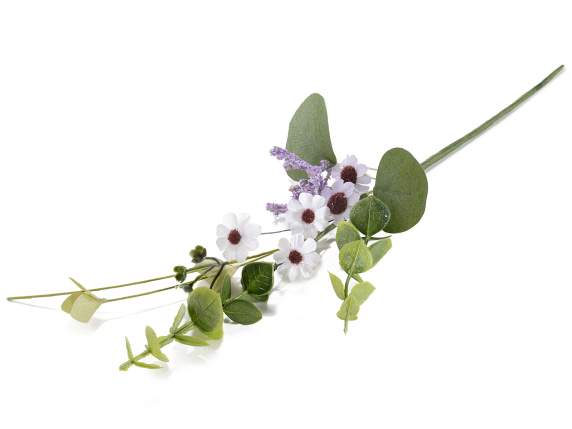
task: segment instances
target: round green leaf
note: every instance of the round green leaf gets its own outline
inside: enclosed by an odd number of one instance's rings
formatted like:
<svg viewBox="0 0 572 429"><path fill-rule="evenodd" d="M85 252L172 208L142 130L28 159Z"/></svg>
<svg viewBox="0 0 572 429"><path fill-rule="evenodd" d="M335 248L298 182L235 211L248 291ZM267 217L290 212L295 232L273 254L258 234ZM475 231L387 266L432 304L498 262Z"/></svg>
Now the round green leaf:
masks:
<svg viewBox="0 0 572 429"><path fill-rule="evenodd" d="M358 240L344 245L339 253L339 263L346 273L359 273L367 271L372 265L372 257L365 243L361 240Z"/></svg>
<svg viewBox="0 0 572 429"><path fill-rule="evenodd" d="M244 325L248 325L253 324L257 322L262 318L262 314L258 308L252 303L248 301L239 299L228 302L224 307L224 311L227 316L232 320L237 323Z"/></svg>
<svg viewBox="0 0 572 429"><path fill-rule="evenodd" d="M258 301L266 301L273 286L274 278L274 268L272 263L264 262L254 262L248 264L242 269L241 282L243 289L247 291L248 294Z"/></svg>
<svg viewBox="0 0 572 429"><path fill-rule="evenodd" d="M372 195L362 199L355 204L350 213L350 219L353 225L363 234L367 237L370 237L383 229L388 223L390 219L390 212L388 207L379 199Z"/></svg>
<svg viewBox="0 0 572 429"><path fill-rule="evenodd" d="M292 152L313 165L318 165L321 160L326 160L335 165L337 161L331 143L328 124L327 112L325 102L322 96L318 94L311 94L298 108L290 122L286 150ZM297 180L306 177L305 173L297 170L287 172L292 179Z"/></svg>
<svg viewBox="0 0 572 429"><path fill-rule="evenodd" d="M343 221L338 224L336 234L336 244L340 250L345 244L361 239L360 233L354 225L347 221Z"/></svg>
<svg viewBox="0 0 572 429"><path fill-rule="evenodd" d="M221 300L218 293L206 287L195 288L189 295L188 304L189 315L192 321L201 331L206 332L214 331L223 320L223 313Z"/></svg>
<svg viewBox="0 0 572 429"><path fill-rule="evenodd" d="M428 183L424 169L409 152L401 148L393 148L385 153L379 163L373 194L387 205L392 213L388 224L384 227L384 231L392 233L404 232L417 224L424 214L428 189Z"/></svg>

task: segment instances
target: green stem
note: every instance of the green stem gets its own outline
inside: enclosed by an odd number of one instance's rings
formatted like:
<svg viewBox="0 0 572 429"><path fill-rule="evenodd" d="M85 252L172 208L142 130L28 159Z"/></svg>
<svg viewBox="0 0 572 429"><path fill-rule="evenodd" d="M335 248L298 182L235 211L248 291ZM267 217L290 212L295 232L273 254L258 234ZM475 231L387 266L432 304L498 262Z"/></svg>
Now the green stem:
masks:
<svg viewBox="0 0 572 429"><path fill-rule="evenodd" d="M174 341L176 335L184 334L191 330L194 326L193 322L189 321L181 326L180 328L166 336L160 341L160 347L162 348L167 345ZM133 356L133 359L127 361L120 365L119 369L123 371L127 371L134 363L134 362L139 361L151 354L148 348L146 350L135 356Z"/></svg>
<svg viewBox="0 0 572 429"><path fill-rule="evenodd" d="M420 165L427 171L437 164L468 143L502 120L550 82L563 70L564 65L561 65L552 72L539 83L508 106L473 130L464 136L450 144L438 152L431 156Z"/></svg>
<svg viewBox="0 0 572 429"><path fill-rule="evenodd" d="M130 295L125 296L111 299L105 299L105 303L115 302L144 296L158 293L169 290L174 289L180 286L180 284L175 285L167 287L154 290L142 293Z"/></svg>

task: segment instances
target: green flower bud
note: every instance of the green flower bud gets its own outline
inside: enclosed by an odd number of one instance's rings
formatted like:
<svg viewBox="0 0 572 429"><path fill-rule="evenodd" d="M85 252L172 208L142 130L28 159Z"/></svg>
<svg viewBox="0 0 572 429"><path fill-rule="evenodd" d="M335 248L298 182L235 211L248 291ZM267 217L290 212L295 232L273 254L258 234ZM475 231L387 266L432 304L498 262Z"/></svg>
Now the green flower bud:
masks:
<svg viewBox="0 0 572 429"><path fill-rule="evenodd" d="M197 245L195 248L190 251L190 255L193 263L199 263L203 261L207 255L207 249L200 245Z"/></svg>

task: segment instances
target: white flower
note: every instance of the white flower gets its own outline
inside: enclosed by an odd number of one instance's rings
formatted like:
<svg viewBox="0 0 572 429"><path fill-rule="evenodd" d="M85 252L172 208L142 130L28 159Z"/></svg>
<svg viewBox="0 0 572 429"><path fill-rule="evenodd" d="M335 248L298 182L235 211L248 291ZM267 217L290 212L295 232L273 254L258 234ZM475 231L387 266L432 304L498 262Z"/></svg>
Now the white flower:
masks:
<svg viewBox="0 0 572 429"><path fill-rule="evenodd" d="M341 180L337 180L332 186L331 188L325 188L322 192L322 196L326 198L327 216L334 220L336 224L345 219L349 218L349 214L352 207L359 199L359 192L356 191L353 183L349 182L344 182Z"/></svg>
<svg viewBox="0 0 572 429"><path fill-rule="evenodd" d="M246 214L237 215L233 213L229 213L223 217L222 224L217 225L217 245L227 260L245 261L249 251L255 250L259 244L257 238L261 232L260 226L249 222L250 216Z"/></svg>
<svg viewBox="0 0 572 429"><path fill-rule="evenodd" d="M356 157L352 155L346 157L343 161L332 168L332 177L336 180L341 180L345 183L350 182L354 184L357 190L361 193L368 191L371 178L367 174L367 166L363 164L359 164Z"/></svg>
<svg viewBox="0 0 572 429"><path fill-rule="evenodd" d="M287 203L288 210L285 216L286 221L289 225L293 233L301 233L308 238L315 238L319 231L323 230L327 226L328 222L326 218L328 211L325 198L319 195L314 195L305 192L300 194L298 199L292 199Z"/></svg>
<svg viewBox="0 0 572 429"><path fill-rule="evenodd" d="M309 278L320 262L320 257L316 252L316 241L311 238L305 240L302 234L293 234L290 240L284 238L280 239L278 245L279 251L274 254L274 259L279 265L276 270L291 281L295 281L298 277Z"/></svg>

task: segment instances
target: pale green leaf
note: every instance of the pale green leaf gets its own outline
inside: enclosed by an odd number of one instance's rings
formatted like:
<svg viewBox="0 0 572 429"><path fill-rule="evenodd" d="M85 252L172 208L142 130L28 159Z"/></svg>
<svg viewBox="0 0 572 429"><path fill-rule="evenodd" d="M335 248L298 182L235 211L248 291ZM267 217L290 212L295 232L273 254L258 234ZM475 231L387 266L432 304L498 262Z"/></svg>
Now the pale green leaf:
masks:
<svg viewBox="0 0 572 429"><path fill-rule="evenodd" d="M361 306L373 292L376 288L369 282L362 282L355 285L351 290L350 294L355 300L358 306Z"/></svg>
<svg viewBox="0 0 572 429"><path fill-rule="evenodd" d="M356 300L355 297L350 294L343 302L338 312L337 313L337 317L344 321L348 320L349 321L357 320L357 316L359 311L359 305Z"/></svg>
<svg viewBox="0 0 572 429"><path fill-rule="evenodd" d="M150 369L158 369L162 368L160 365L147 363L139 361L133 361L133 365L143 368Z"/></svg>
<svg viewBox="0 0 572 429"><path fill-rule="evenodd" d="M392 213L388 224L384 227L384 231L395 233L406 231L418 223L424 214L428 190L428 183L424 169L409 152L401 148L393 148L385 153L379 163L373 194L387 205Z"/></svg>
<svg viewBox="0 0 572 429"><path fill-rule="evenodd" d="M360 273L368 270L372 265L372 257L365 243L361 240L358 240L344 245L339 253L339 263L346 273Z"/></svg>
<svg viewBox="0 0 572 429"><path fill-rule="evenodd" d="M209 344L208 342L196 336L192 336L186 335L178 334L174 336L175 341L188 346L208 346Z"/></svg>
<svg viewBox="0 0 572 429"><path fill-rule="evenodd" d="M390 238L386 238L378 241L368 247L372 256L372 266L376 265L391 248L392 247L392 243Z"/></svg>
<svg viewBox="0 0 572 429"><path fill-rule="evenodd" d="M160 341L157 337L154 330L148 325L145 330L146 337L147 341L147 345L150 352L154 357L164 362L168 362L169 360L167 356L161 351L161 346Z"/></svg>
<svg viewBox="0 0 572 429"><path fill-rule="evenodd" d="M62 311L67 312L65 313L70 313L73 306L75 302L83 292L79 291L71 294L67 296L65 300L62 302L61 307Z"/></svg>
<svg viewBox="0 0 572 429"><path fill-rule="evenodd" d="M132 361L134 357L130 343L127 337L125 337L125 341L128 358L129 361Z"/></svg>
<svg viewBox="0 0 572 429"><path fill-rule="evenodd" d="M329 275L331 282L332 285L335 293L339 299L343 300L345 299L344 286L344 285L341 279L332 273L330 271Z"/></svg>
<svg viewBox="0 0 572 429"><path fill-rule="evenodd" d="M81 293L77 298L73 304L71 309L70 314L74 319L86 324L104 301L95 297L89 293Z"/></svg>
<svg viewBox="0 0 572 429"><path fill-rule="evenodd" d="M354 225L347 221L343 221L338 224L336 234L336 243L339 250L346 244L361 239L360 233Z"/></svg>
<svg viewBox="0 0 572 429"><path fill-rule="evenodd" d="M183 304L182 303L175 317L171 327L171 333L174 333L179 327L185 315L187 310L185 305Z"/></svg>
<svg viewBox="0 0 572 429"><path fill-rule="evenodd" d="M223 303L231 298L231 288L232 286L231 281L231 277L224 273L224 277L222 281L222 286L220 294Z"/></svg>

